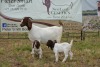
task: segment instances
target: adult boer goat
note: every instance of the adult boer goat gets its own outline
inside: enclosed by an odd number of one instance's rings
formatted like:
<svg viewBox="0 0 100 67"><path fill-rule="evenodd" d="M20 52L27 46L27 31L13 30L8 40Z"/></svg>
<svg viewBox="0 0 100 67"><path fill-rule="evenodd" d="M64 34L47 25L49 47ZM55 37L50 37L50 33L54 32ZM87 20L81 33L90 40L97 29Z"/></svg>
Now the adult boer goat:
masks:
<svg viewBox="0 0 100 67"><path fill-rule="evenodd" d="M24 17L24 19L22 20L20 25L22 28L23 26L27 26L28 29L30 31L28 32L28 36L31 42L32 42L32 45L35 40L39 41L40 43L46 44L48 40L56 40L57 42L60 42L61 39L61 36L62 36L62 30L63 30L62 23L60 23L61 24L61 26L52 26L52 25L48 24L48 26L50 26L50 27L46 27L44 28L34 25L34 23L36 23L36 22L33 21L32 18L29 17ZM38 22L37 23L38 23ZM45 25L46 25L46 24Z"/></svg>

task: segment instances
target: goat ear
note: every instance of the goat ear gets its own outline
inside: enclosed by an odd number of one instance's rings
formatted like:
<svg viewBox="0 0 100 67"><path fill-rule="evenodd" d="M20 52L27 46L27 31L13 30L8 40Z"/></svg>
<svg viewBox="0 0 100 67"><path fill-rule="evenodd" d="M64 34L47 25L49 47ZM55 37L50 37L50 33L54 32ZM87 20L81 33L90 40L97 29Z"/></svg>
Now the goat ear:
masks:
<svg viewBox="0 0 100 67"><path fill-rule="evenodd" d="M36 45L35 45L38 50L40 46L40 42L36 40Z"/></svg>
<svg viewBox="0 0 100 67"><path fill-rule="evenodd" d="M32 26L32 21L29 17L28 22L28 30L31 30Z"/></svg>
<svg viewBox="0 0 100 67"><path fill-rule="evenodd" d="M47 41L46 45L49 49L48 43Z"/></svg>
<svg viewBox="0 0 100 67"><path fill-rule="evenodd" d="M35 40L32 45L32 48L34 48L35 42Z"/></svg>
<svg viewBox="0 0 100 67"><path fill-rule="evenodd" d="M49 45L48 48L50 48Z"/></svg>
<svg viewBox="0 0 100 67"><path fill-rule="evenodd" d="M46 44L48 47L49 48L50 47L49 40L48 40Z"/></svg>

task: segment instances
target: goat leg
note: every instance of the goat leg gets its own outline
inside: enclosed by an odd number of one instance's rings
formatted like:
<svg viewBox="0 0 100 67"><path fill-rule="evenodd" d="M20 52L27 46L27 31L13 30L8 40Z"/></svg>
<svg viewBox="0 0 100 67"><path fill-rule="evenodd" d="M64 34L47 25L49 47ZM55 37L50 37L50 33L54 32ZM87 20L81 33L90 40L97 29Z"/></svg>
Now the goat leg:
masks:
<svg viewBox="0 0 100 67"><path fill-rule="evenodd" d="M65 56L62 62L65 62L68 56L68 53L65 53L64 52Z"/></svg>
<svg viewBox="0 0 100 67"><path fill-rule="evenodd" d="M55 61L58 62L58 53L55 53Z"/></svg>
<svg viewBox="0 0 100 67"><path fill-rule="evenodd" d="M42 49L40 47L39 57L41 60L42 56Z"/></svg>
<svg viewBox="0 0 100 67"><path fill-rule="evenodd" d="M34 58L34 48L33 48L31 53L33 58Z"/></svg>
<svg viewBox="0 0 100 67"><path fill-rule="evenodd" d="M70 59L71 60L72 60L73 54L71 50L69 51Z"/></svg>

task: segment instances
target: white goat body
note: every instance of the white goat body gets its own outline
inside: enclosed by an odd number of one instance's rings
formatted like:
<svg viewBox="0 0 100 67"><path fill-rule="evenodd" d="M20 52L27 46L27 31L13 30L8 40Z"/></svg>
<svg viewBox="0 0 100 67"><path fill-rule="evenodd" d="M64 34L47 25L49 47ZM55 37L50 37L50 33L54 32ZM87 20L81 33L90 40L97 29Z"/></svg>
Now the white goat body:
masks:
<svg viewBox="0 0 100 67"><path fill-rule="evenodd" d="M28 32L28 36L31 41L34 42L34 40L37 40L42 43L47 43L48 40L57 40L57 42L60 42L62 34L62 26L58 27L59 26L55 26L43 28L37 26L33 24L32 25L32 29Z"/></svg>
<svg viewBox="0 0 100 67"><path fill-rule="evenodd" d="M70 59L72 59L73 55L72 51L71 53L71 48L73 41L72 39L70 43L65 42L63 43L55 43L53 51L54 51L56 60L55 60L57 63L58 59L58 53L60 52L64 52L65 56L65 57L62 62L65 62L68 56L68 53L70 55Z"/></svg>

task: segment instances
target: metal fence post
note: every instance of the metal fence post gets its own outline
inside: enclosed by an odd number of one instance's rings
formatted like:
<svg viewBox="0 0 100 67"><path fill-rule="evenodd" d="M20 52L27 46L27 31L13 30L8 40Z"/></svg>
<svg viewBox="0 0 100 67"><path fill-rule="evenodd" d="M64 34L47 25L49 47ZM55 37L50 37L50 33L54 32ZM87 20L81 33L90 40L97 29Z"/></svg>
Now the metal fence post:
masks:
<svg viewBox="0 0 100 67"><path fill-rule="evenodd" d="M69 32L67 32L67 42L69 39Z"/></svg>
<svg viewBox="0 0 100 67"><path fill-rule="evenodd" d="M85 31L83 31L83 40L85 40Z"/></svg>
<svg viewBox="0 0 100 67"><path fill-rule="evenodd" d="M8 40L9 38L9 31L8 33Z"/></svg>
<svg viewBox="0 0 100 67"><path fill-rule="evenodd" d="M99 33L100 33L98 29L98 35L99 37Z"/></svg>
<svg viewBox="0 0 100 67"><path fill-rule="evenodd" d="M81 30L81 40L85 40L85 31Z"/></svg>
<svg viewBox="0 0 100 67"><path fill-rule="evenodd" d="M81 40L83 40L83 31L81 29Z"/></svg>

